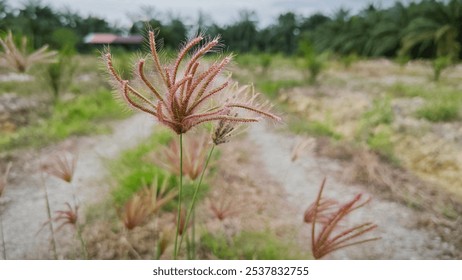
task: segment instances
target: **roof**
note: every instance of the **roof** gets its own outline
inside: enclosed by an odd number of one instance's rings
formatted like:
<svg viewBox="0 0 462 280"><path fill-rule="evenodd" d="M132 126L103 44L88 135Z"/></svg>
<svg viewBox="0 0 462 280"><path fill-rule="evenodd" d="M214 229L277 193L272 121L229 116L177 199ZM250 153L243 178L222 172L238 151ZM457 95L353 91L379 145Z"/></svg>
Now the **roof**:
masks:
<svg viewBox="0 0 462 280"><path fill-rule="evenodd" d="M84 39L84 43L89 44L139 44L143 42L143 38L141 35L121 36L109 33L89 33Z"/></svg>

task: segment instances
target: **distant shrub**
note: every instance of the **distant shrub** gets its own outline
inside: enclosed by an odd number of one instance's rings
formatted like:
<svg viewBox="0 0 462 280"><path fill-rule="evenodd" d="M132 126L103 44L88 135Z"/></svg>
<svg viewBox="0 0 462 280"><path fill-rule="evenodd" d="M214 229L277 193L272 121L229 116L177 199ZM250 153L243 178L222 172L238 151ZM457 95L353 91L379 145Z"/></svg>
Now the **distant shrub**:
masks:
<svg viewBox="0 0 462 280"><path fill-rule="evenodd" d="M434 74L433 77L434 81L439 81L441 74L444 70L451 66L453 62L450 56L439 56L432 61L433 73Z"/></svg>

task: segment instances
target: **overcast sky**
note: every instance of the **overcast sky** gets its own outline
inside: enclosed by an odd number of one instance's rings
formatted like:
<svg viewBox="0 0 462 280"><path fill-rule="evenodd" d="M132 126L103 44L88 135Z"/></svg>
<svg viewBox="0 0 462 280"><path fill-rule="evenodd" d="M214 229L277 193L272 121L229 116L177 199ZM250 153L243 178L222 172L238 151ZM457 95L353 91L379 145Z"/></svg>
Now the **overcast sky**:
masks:
<svg viewBox="0 0 462 280"><path fill-rule="evenodd" d="M255 11L261 24L266 25L274 21L277 16L283 12L292 11L298 14L307 15L317 12L322 12L329 15L340 8L346 8L353 12L356 12L363 8L369 3L379 4L383 7L387 7L393 4L397 0L42 0L42 3L47 4L60 9L66 7L83 15L94 15L105 18L112 22L121 25L128 25L131 21L129 15L140 15L143 7L147 10L145 7L149 6L154 8L157 13L165 15L169 13L180 16L193 23L200 11L210 16L214 22L221 24L229 23L237 19L239 10L245 9ZM9 0L8 2L17 7L24 3L24 0ZM409 2L406 0L399 2Z"/></svg>

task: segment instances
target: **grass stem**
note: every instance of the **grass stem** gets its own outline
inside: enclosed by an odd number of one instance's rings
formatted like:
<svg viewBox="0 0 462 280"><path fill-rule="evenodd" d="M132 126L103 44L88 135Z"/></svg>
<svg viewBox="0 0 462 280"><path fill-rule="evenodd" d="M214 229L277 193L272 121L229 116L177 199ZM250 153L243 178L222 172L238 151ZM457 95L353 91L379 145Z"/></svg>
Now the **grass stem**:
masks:
<svg viewBox="0 0 462 280"><path fill-rule="evenodd" d="M186 226L189 222L191 218L192 213L194 213L195 205L195 204L200 187L202 183L205 172L208 166L214 150L216 145L213 145L207 157L206 162L202 171L198 182L195 188L192 199L191 204L186 216L185 222ZM183 239L183 235L180 240L180 242L179 246L181 247L181 246ZM193 230L193 237L194 239L195 238L195 234ZM193 238L193 242L194 243L196 242ZM193 246L194 250L195 248L195 244ZM193 224L193 228L194 230L194 226Z"/></svg>
<svg viewBox="0 0 462 280"><path fill-rule="evenodd" d="M180 156L180 168L179 177L180 181L178 197L178 205L177 222L177 226L175 238L174 253L174 259L176 260L178 256L178 252L181 246L181 242L180 241L180 246L178 246L178 237L181 229L180 230L181 223L180 225L181 219L181 206L182 202L183 180L183 139L182 134L179 134ZM181 240L183 238L184 232L183 233Z"/></svg>

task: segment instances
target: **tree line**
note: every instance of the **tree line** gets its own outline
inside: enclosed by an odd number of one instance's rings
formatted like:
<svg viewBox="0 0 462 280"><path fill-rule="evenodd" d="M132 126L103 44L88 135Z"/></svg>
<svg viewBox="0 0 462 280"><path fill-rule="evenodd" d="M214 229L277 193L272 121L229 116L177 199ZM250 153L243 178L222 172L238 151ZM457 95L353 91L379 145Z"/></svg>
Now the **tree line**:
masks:
<svg viewBox="0 0 462 280"><path fill-rule="evenodd" d="M354 15L342 8L332 15L318 13L306 17L290 12L279 15L273 23L263 28L259 27L257 15L251 11L241 11L236 22L224 25L215 24L202 13L195 24L188 25L178 16L160 17L153 15L149 21L134 21L129 28L117 26L104 19L92 16L82 16L70 10L56 10L37 1L26 2L23 7L15 9L9 6L6 0L0 0L0 29L3 33L10 29L14 34L25 35L31 39L35 48L47 44L54 48L61 48L65 45L70 45L84 52L88 47L82 43L84 36L92 32L110 32L118 34L143 34L148 26L160 30L159 37L163 38L165 48L175 48L189 35L203 31L212 36L220 35L228 50L239 52L257 52L297 54L300 45L310 43L317 52L329 51L343 55L356 55L368 57L385 57L408 56L412 58L423 58L448 57L456 59L461 57L462 31L462 0L439 1L433 0L426 0L404 4L398 1L392 6L384 9L370 4Z"/></svg>

